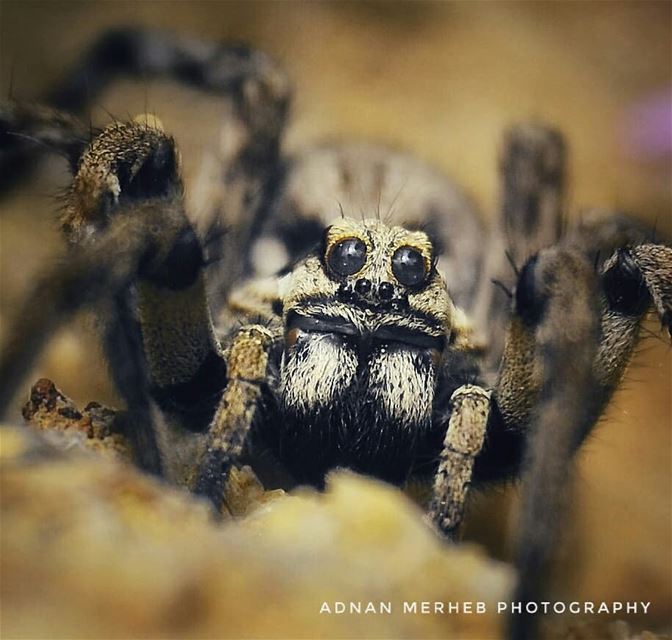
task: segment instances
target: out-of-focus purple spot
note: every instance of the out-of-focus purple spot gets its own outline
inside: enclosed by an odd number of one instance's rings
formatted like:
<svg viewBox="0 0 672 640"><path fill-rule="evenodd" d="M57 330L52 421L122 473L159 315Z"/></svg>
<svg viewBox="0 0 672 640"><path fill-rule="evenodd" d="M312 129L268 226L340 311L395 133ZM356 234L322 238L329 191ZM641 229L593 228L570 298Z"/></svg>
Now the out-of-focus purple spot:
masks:
<svg viewBox="0 0 672 640"><path fill-rule="evenodd" d="M635 159L654 160L672 155L672 87L654 94L634 104L626 110L622 123L621 134L625 153Z"/></svg>

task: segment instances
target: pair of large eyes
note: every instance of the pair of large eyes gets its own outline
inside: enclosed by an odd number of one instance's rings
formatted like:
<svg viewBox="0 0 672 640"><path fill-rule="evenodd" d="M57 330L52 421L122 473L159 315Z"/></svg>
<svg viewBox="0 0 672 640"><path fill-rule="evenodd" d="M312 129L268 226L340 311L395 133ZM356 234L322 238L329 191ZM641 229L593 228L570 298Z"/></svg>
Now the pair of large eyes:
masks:
<svg viewBox="0 0 672 640"><path fill-rule="evenodd" d="M328 252L327 259L328 264L332 271L341 276L350 276L360 271L366 262L367 250L365 243L357 238L348 238L339 242ZM392 270L395 277L403 286L415 286L424 281L427 275L426 262L421 252L411 246L405 245L398 248L392 256Z"/></svg>

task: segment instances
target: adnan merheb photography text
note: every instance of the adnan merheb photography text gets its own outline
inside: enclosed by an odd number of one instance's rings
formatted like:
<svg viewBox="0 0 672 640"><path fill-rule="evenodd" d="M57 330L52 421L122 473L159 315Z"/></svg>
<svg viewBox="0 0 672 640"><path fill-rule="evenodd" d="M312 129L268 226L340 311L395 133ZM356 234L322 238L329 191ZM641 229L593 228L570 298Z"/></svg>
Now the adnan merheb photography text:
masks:
<svg viewBox="0 0 672 640"><path fill-rule="evenodd" d="M409 615L485 614L494 611L498 614L534 614L538 613L573 614L648 614L651 603L638 601L563 601L515 602L499 601L495 603L488 603L481 601L448 602L436 601L406 601L395 603L391 601L323 601L320 606L319 614L351 614L355 615L376 614L384 615L399 612Z"/></svg>

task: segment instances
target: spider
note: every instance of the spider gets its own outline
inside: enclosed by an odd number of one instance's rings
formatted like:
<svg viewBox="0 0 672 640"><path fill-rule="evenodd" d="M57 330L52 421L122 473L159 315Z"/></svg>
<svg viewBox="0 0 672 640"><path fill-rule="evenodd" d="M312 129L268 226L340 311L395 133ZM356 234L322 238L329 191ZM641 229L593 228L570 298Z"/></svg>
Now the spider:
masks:
<svg viewBox="0 0 672 640"><path fill-rule="evenodd" d="M667 330L672 330L672 248L652 242L649 230L622 215L592 216L563 229L561 214L565 155L562 134L538 122L514 126L505 135L501 160L502 206L488 239L469 201L445 178L410 156L364 144L324 145L290 157L282 153L282 137L292 93L287 78L271 58L247 47L210 44L145 29L122 29L103 36L44 106L9 103L0 110L3 167L16 167L28 159L35 140L66 156L74 173L60 220L71 248L69 259L39 284L8 334L1 362L0 409L5 410L50 330L81 307L96 304L111 375L126 403L138 465L203 495L220 510L231 466L249 462L266 485L289 487L303 482L322 488L327 471L344 466L400 486L419 480L433 487L426 518L449 540L458 536L469 488L525 477L517 563L519 577L515 601L537 598L557 535L555 528L573 455L590 431L623 376L645 315L652 306ZM225 97L232 107L223 132L220 179L213 185L206 233L199 235L185 209L179 155L174 141L155 117L143 116L93 132L73 114L113 76L120 73L169 76ZM511 638L534 637L534 619L521 615L511 619ZM381 208L382 193L396 194L391 207ZM411 180L415 187L410 198L403 188Z"/></svg>

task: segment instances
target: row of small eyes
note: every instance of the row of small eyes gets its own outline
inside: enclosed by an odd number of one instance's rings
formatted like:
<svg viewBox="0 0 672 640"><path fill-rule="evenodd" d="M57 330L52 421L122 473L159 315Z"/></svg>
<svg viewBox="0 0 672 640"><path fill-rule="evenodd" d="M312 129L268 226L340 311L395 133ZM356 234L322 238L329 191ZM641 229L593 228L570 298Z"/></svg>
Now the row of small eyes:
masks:
<svg viewBox="0 0 672 640"><path fill-rule="evenodd" d="M364 267L367 257L367 248L365 243L357 238L347 238L339 242L330 248L326 257L328 265L333 272L341 276L351 276L357 273ZM410 287L420 285L427 277L428 273L425 259L420 251L407 245L397 248L392 257L392 272L400 284Z"/></svg>

